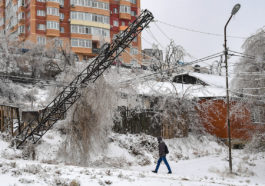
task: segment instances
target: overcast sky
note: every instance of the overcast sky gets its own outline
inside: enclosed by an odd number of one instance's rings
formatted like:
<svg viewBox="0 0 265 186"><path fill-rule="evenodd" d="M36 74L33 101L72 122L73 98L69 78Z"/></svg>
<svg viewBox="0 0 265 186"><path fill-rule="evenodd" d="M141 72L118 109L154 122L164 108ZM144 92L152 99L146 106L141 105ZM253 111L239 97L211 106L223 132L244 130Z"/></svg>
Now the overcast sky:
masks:
<svg viewBox="0 0 265 186"><path fill-rule="evenodd" d="M231 14L231 10L235 4L239 3L241 4L241 8L237 14L233 18L228 25L227 34L233 36L248 37L255 33L259 29L265 26L265 0L141 0L141 8L150 10L153 14L156 20L162 21L174 25L204 32L207 32L219 34L223 34L225 24ZM200 58L219 52L223 51L223 46L224 40L223 36L220 37L181 30L158 22L157 24L167 36L165 36L159 31L154 23L150 24L150 29L164 49L169 42L167 37L172 38L178 45L182 45L195 59ZM228 47L232 50L241 52L243 51L241 47L245 39L228 38ZM143 49L152 47L148 42L157 43L151 36L150 32L144 31L143 36Z"/></svg>

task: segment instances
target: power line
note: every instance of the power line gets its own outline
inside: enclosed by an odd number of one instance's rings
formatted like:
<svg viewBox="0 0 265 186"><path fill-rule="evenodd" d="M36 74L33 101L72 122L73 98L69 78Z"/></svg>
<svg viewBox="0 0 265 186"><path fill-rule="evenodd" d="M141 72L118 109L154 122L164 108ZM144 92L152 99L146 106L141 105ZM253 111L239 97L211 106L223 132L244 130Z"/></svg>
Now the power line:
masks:
<svg viewBox="0 0 265 186"><path fill-rule="evenodd" d="M135 57L136 56L131 55L128 51L124 50L124 52L128 54L132 59L136 60L136 61L141 63L142 62ZM138 49L137 51L139 51Z"/></svg>
<svg viewBox="0 0 265 186"><path fill-rule="evenodd" d="M142 39L152 47L154 46L152 45L160 45L156 43L155 42L151 42L145 38L143 37L141 37ZM162 48L159 50L166 51L166 49L164 48ZM148 34L151 35L150 33ZM154 40L153 37L152 39ZM153 36L151 36L151 37L152 37ZM164 46L162 46L162 47L163 47ZM160 46L160 47L161 47L161 46Z"/></svg>
<svg viewBox="0 0 265 186"><path fill-rule="evenodd" d="M165 25L181 30L192 32L203 34L208 35L220 37L224 37L224 35L223 34L219 34L208 32L201 31L189 28L179 26L164 22L164 21L157 20L155 21ZM246 37L234 36L226 36L228 37L238 39L243 39L243 40L247 39Z"/></svg>
<svg viewBox="0 0 265 186"><path fill-rule="evenodd" d="M149 33L154 40L159 44L162 49L166 47L162 47L164 46L159 42L151 31L149 27L148 29L146 29L148 33L149 31Z"/></svg>
<svg viewBox="0 0 265 186"><path fill-rule="evenodd" d="M241 55L235 54L227 54L230 56L234 56L239 57L248 58L254 60L255 58L248 56Z"/></svg>
<svg viewBox="0 0 265 186"><path fill-rule="evenodd" d="M265 76L265 73L258 73L244 72L235 73L231 72L230 74L234 74L240 76Z"/></svg>
<svg viewBox="0 0 265 186"><path fill-rule="evenodd" d="M229 49L228 51L230 51L230 52L242 55L247 56L254 58L256 57L254 56L240 52L234 51Z"/></svg>
<svg viewBox="0 0 265 186"><path fill-rule="evenodd" d="M142 39L152 46L154 44L152 43L144 38L145 37L141 37L141 39Z"/></svg>
<svg viewBox="0 0 265 186"><path fill-rule="evenodd" d="M186 66L194 64L205 61L218 57L220 57L222 54L222 52L220 52L218 53L204 57L205 58L198 59L184 64L184 65L171 68L164 70L163 70L159 72L152 73L147 75L136 78L131 79L120 82L120 84L126 84L136 80L136 79L140 79L154 76L155 75L163 73L166 73L171 70L176 70L174 69L180 68L180 69Z"/></svg>
<svg viewBox="0 0 265 186"><path fill-rule="evenodd" d="M167 39L171 41L171 40L165 33L158 25L155 21L154 23L155 25L158 29Z"/></svg>
<svg viewBox="0 0 265 186"><path fill-rule="evenodd" d="M232 77L233 76L229 76L230 78L237 79L241 79L245 81L258 81L265 80L265 76L264 78L257 78L251 79L248 77L244 77L246 78L234 76Z"/></svg>
<svg viewBox="0 0 265 186"><path fill-rule="evenodd" d="M249 88L247 87L245 88L238 88L235 90L261 90L265 89L265 87Z"/></svg>
<svg viewBox="0 0 265 186"><path fill-rule="evenodd" d="M265 98L265 95L257 95L251 94L240 92L235 91L231 90L229 90L230 92L241 95L245 95L251 97L264 98Z"/></svg>

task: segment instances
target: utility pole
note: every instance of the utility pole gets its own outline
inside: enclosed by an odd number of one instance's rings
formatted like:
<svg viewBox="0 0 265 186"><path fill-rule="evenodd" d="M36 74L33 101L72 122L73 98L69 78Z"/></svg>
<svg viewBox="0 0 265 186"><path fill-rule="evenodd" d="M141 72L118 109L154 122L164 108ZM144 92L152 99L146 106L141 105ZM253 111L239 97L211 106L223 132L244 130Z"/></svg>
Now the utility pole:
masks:
<svg viewBox="0 0 265 186"><path fill-rule="evenodd" d="M229 23L232 17L237 13L241 6L240 4L236 4L233 9L231 13L231 15L225 25L224 30L224 52L225 58L226 76L226 89L227 107L227 120L228 136L229 154L229 165L230 173L232 173L232 163L231 146L231 134L230 117L230 110L229 93L228 75L228 69L227 60L228 56L227 39L226 30Z"/></svg>

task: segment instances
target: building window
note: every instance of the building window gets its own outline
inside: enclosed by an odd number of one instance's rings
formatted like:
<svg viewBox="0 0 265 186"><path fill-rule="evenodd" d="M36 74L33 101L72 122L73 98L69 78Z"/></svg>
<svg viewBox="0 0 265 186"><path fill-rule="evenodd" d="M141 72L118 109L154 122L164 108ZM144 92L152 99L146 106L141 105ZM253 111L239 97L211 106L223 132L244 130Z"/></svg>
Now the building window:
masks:
<svg viewBox="0 0 265 186"><path fill-rule="evenodd" d="M46 37L37 36L37 43L41 45L45 45L46 43Z"/></svg>
<svg viewBox="0 0 265 186"><path fill-rule="evenodd" d="M131 11L131 16L136 16L136 11Z"/></svg>
<svg viewBox="0 0 265 186"><path fill-rule="evenodd" d="M76 20L90 21L103 23L105 24L109 24L109 16L106 16L94 14L83 12L81 12L71 11L71 19Z"/></svg>
<svg viewBox="0 0 265 186"><path fill-rule="evenodd" d="M96 1L92 1L92 6L93 8L97 8L98 6L98 2Z"/></svg>
<svg viewBox="0 0 265 186"><path fill-rule="evenodd" d="M37 16L45 16L45 11L43 10L37 10Z"/></svg>
<svg viewBox="0 0 265 186"><path fill-rule="evenodd" d="M80 25L71 25L71 33L86 34L90 35L92 33L91 28L92 27Z"/></svg>
<svg viewBox="0 0 265 186"><path fill-rule="evenodd" d="M44 24L38 24L37 27L38 30L45 30L46 29L46 25Z"/></svg>
<svg viewBox="0 0 265 186"><path fill-rule="evenodd" d="M113 26L118 27L119 25L119 21L115 20L113 22Z"/></svg>
<svg viewBox="0 0 265 186"><path fill-rule="evenodd" d="M60 13L60 20L63 20L64 18L64 13Z"/></svg>
<svg viewBox="0 0 265 186"><path fill-rule="evenodd" d="M109 10L109 3L102 2L94 0L71 0L71 5L81 6L90 7L96 8L98 9Z"/></svg>
<svg viewBox="0 0 265 186"><path fill-rule="evenodd" d="M125 23L126 22L122 21L122 26L125 26Z"/></svg>
<svg viewBox="0 0 265 186"><path fill-rule="evenodd" d="M71 33L85 34L90 35L92 35L90 34L97 36L110 37L110 33L109 29L100 28L87 26L79 25L71 25Z"/></svg>
<svg viewBox="0 0 265 186"><path fill-rule="evenodd" d="M52 29L59 30L59 23L54 21L47 21L47 29Z"/></svg>
<svg viewBox="0 0 265 186"><path fill-rule="evenodd" d="M30 16L30 10L27 14L27 17L29 20Z"/></svg>
<svg viewBox="0 0 265 186"><path fill-rule="evenodd" d="M62 6L63 8L64 4L64 0L59 0L60 6Z"/></svg>
<svg viewBox="0 0 265 186"><path fill-rule="evenodd" d="M114 14L117 14L118 12L117 8L114 8L113 11Z"/></svg>
<svg viewBox="0 0 265 186"><path fill-rule="evenodd" d="M71 41L71 46L74 47L91 48L92 48L92 41L90 40L82 39L72 38Z"/></svg>
<svg viewBox="0 0 265 186"><path fill-rule="evenodd" d="M50 15L59 16L59 9L57 8L51 7L47 7L47 15Z"/></svg>
<svg viewBox="0 0 265 186"><path fill-rule="evenodd" d="M126 13L131 14L131 7L130 6L120 5L120 13Z"/></svg>
<svg viewBox="0 0 265 186"><path fill-rule="evenodd" d="M24 19L25 17L25 16L24 12L20 12L18 15L18 19L21 20L19 19Z"/></svg>
<svg viewBox="0 0 265 186"><path fill-rule="evenodd" d="M138 53L138 49L136 48L130 48L130 54L135 55L139 54Z"/></svg>
<svg viewBox="0 0 265 186"><path fill-rule="evenodd" d="M60 3L60 0L45 0L51 2L55 2Z"/></svg>
<svg viewBox="0 0 265 186"><path fill-rule="evenodd" d="M24 6L25 2L25 0L18 0L18 4L19 8L20 6Z"/></svg>
<svg viewBox="0 0 265 186"><path fill-rule="evenodd" d="M27 31L30 32L30 24L27 28Z"/></svg>
<svg viewBox="0 0 265 186"><path fill-rule="evenodd" d="M60 33L64 33L64 27L60 27Z"/></svg>
<svg viewBox="0 0 265 186"><path fill-rule="evenodd" d="M45 0L37 0L37 2L45 2Z"/></svg>
<svg viewBox="0 0 265 186"><path fill-rule="evenodd" d="M133 4L136 4L136 0L124 0ZM117 1L119 0L115 0Z"/></svg>
<svg viewBox="0 0 265 186"><path fill-rule="evenodd" d="M4 18L0 18L0 26L4 25Z"/></svg>
<svg viewBox="0 0 265 186"><path fill-rule="evenodd" d="M106 37L110 37L110 31L107 29L99 28L95 27L91 27L92 33L92 35L101 36Z"/></svg>
<svg viewBox="0 0 265 186"><path fill-rule="evenodd" d="M18 33L25 33L25 29L24 25L22 25L18 27Z"/></svg>

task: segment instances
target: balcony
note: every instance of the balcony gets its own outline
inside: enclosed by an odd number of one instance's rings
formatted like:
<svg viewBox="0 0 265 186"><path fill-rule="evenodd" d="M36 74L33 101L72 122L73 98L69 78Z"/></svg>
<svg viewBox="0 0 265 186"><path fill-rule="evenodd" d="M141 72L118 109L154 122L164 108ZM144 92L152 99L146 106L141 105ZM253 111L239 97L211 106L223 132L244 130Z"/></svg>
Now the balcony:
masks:
<svg viewBox="0 0 265 186"><path fill-rule="evenodd" d="M120 13L119 16L120 20L121 19L131 20L131 14L125 13Z"/></svg>
<svg viewBox="0 0 265 186"><path fill-rule="evenodd" d="M59 30L51 29L46 29L46 34L47 36L58 37L60 36L60 31Z"/></svg>
<svg viewBox="0 0 265 186"><path fill-rule="evenodd" d="M25 24L25 19L23 18L18 18L18 21L19 25Z"/></svg>

